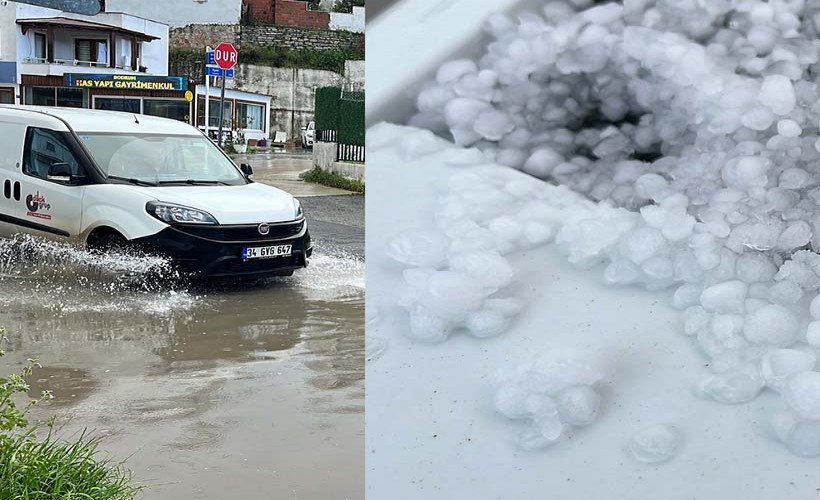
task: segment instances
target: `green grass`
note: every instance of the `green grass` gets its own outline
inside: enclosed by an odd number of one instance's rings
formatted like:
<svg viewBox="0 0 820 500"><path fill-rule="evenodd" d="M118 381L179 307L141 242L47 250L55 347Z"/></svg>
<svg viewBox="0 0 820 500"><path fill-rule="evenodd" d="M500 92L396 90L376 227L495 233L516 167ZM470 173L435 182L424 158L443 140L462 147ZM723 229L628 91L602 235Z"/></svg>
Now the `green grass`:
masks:
<svg viewBox="0 0 820 500"><path fill-rule="evenodd" d="M29 434L22 435L0 436L0 499L43 500L132 500L141 489L133 484L131 474L120 463L98 458L98 440L82 437L73 441L60 441L50 435L36 440Z"/></svg>
<svg viewBox="0 0 820 500"><path fill-rule="evenodd" d="M305 174L304 181L346 190L362 194L365 194L365 184L357 180L353 180L336 173L326 171L317 166Z"/></svg>

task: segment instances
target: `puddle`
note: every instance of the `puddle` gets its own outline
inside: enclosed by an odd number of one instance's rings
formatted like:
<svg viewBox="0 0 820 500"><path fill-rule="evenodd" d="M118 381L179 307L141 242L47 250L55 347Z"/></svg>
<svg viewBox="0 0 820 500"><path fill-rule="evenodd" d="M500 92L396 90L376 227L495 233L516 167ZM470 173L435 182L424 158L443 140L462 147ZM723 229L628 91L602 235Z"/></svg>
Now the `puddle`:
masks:
<svg viewBox="0 0 820 500"><path fill-rule="evenodd" d="M89 427L105 437L104 448L116 456L126 458L138 478L147 482L151 499L256 497L261 490L273 497L283 497L298 489L307 498L340 494L343 499L361 497L364 483L358 476L340 475L333 481L317 485L308 470L349 470L349 464L363 462L364 332L364 261L348 255L318 251L307 268L287 278L275 278L254 285L206 286L181 282L163 259L141 255L98 255L78 248L24 237L14 241L0 241L0 324L9 335L8 356L0 360L0 373L15 371L28 358L37 358L43 366L33 376L32 389L54 391L55 400L37 408L36 418L57 414L61 432L72 433Z"/></svg>

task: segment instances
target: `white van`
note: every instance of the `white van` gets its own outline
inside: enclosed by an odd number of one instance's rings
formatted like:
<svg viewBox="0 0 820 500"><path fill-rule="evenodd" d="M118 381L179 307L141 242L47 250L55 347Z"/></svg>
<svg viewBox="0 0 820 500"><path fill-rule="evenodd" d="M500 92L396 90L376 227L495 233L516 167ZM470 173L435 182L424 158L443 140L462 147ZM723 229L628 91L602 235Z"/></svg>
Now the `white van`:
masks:
<svg viewBox="0 0 820 500"><path fill-rule="evenodd" d="M252 169L247 164L239 168L208 138L192 126L173 120L142 115L82 109L21 106L0 106L0 231L0 236L7 237L22 233L75 242L107 252L110 248L131 246L171 257L183 271L206 277L250 277L262 275L288 275L307 264L313 248L300 202L288 193L250 180Z"/></svg>

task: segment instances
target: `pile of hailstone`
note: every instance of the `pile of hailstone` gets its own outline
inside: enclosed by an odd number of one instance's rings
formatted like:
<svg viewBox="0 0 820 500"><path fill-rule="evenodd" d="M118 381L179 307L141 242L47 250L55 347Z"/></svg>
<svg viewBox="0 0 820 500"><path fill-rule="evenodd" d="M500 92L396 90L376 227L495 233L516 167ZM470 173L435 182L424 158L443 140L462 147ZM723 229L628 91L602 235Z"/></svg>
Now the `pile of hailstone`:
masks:
<svg viewBox="0 0 820 500"><path fill-rule="evenodd" d="M518 445L527 450L534 450L547 447L572 432L574 428L586 426L594 422L598 415L601 399L594 386L603 376L589 363L571 352L556 351L541 356L528 363L500 370L496 375L497 388L494 401L496 409L507 418L526 421L526 429L518 435Z"/></svg>
<svg viewBox="0 0 820 500"><path fill-rule="evenodd" d="M584 0L548 3L541 11L512 19L499 14L488 22L489 42L481 59L446 62L417 98L418 112L410 122L482 152L484 161L493 161L569 188L604 207L629 211L618 228L605 223L576 224L576 231L594 246L593 258L576 261L586 267L605 262L604 279L613 285L639 284L654 290L674 287L673 305L685 311L685 329L709 359L713 373L697 387L700 395L728 405L748 402L766 388L782 392L786 410L774 419L775 432L788 447L800 455L820 455L820 374L813 372L820 341L820 304L814 304L809 322L809 303L820 289L820 59L820 1L812 0L628 0L595 6ZM435 274L411 270L405 279L429 296L410 298L407 305L423 307L410 319L440 341L452 326L465 326L479 337L499 332L518 306L514 303L486 305L483 301L509 280L506 269L494 253L483 257L494 271L485 277L479 270L487 263L476 261L450 262L467 273ZM465 290L464 276L481 283L455 307L443 310L435 299L454 290ZM529 229L512 220L498 221L496 231L547 240L537 227ZM593 233L606 224L607 238L597 242Z"/></svg>

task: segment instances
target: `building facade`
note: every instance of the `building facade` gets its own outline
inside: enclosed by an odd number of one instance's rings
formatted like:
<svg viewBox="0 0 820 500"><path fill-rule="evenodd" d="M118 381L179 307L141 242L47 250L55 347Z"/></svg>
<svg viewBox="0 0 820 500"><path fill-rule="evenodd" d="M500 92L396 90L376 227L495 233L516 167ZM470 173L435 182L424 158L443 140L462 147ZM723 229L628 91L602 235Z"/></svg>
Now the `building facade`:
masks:
<svg viewBox="0 0 820 500"><path fill-rule="evenodd" d="M122 13L102 13L95 16L84 16L16 2L2 2L0 6L0 102L5 103L109 109L160 115L187 121L191 116L191 106L186 97L187 79L168 77L168 25Z"/></svg>

